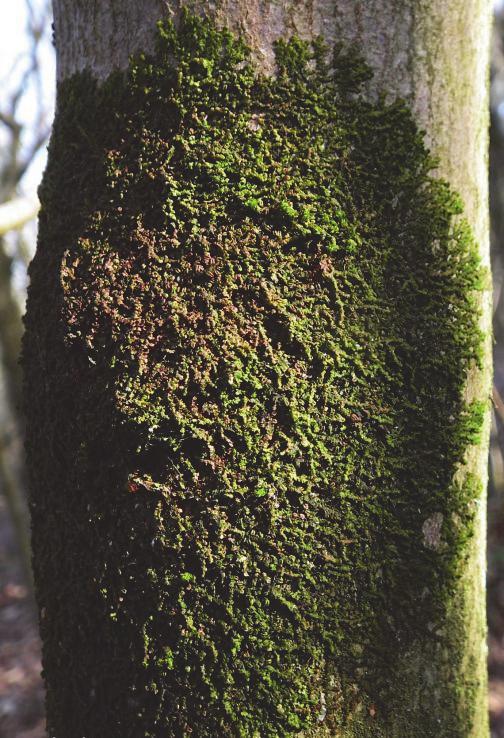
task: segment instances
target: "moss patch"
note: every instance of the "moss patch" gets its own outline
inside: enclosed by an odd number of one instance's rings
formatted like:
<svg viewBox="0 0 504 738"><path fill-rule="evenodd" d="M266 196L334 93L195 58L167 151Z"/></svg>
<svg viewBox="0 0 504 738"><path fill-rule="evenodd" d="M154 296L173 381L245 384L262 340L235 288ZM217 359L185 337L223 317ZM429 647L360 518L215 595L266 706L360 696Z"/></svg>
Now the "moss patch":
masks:
<svg viewBox="0 0 504 738"><path fill-rule="evenodd" d="M276 44L278 75L270 80L254 74L245 45L209 22L185 14L177 31L168 21L159 24L157 54L134 59L126 75L115 75L100 87L86 74L62 83L48 167L41 190L40 242L32 268L24 350L35 562L48 696L49 735L59 738L143 736L274 738L295 735L464 737L471 723L474 674L460 674L464 645L463 623L444 622L464 564L478 489L476 480L452 481L467 447L477 439L484 407L463 403L464 378L482 350L476 297L483 281L469 227L458 217L462 206L447 184L431 177L433 163L404 104L368 103L357 92L370 72L355 54L293 40ZM406 684L404 661L420 651L430 654L440 678L434 686L414 672Z"/></svg>

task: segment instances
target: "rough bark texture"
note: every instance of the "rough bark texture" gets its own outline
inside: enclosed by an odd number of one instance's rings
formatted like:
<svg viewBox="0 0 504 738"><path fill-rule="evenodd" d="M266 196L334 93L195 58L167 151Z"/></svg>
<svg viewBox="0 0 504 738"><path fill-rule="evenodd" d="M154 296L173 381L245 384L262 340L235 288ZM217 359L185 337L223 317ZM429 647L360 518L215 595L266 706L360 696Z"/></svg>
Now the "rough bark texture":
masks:
<svg viewBox="0 0 504 738"><path fill-rule="evenodd" d="M204 3L201 8L248 40L260 70L274 71L273 41L293 35L354 44L375 72L371 81L353 56L339 58L334 68L352 76L334 89L307 66L306 49L295 45L280 53L286 79L277 87L260 84L249 101L250 77L226 70L212 78L215 49L208 39L199 47L189 31L177 52L184 70L177 105L189 107L192 88L212 112L180 130L179 167L156 179L169 148L173 112L163 86L162 62L134 68L131 86L114 101L110 85L101 101L89 78L69 78L86 68L103 81L115 67L125 69L129 53L153 49L157 19L180 11L172 2L54 2L59 78L77 86L61 88L57 126L42 198L41 242L33 268L25 349L29 406L35 560L49 694L49 725L56 738L116 736L303 736L481 738L487 734L483 595L484 507L487 419L480 429L478 402L488 397L488 338L482 353L473 319L482 304L481 327L488 336L488 299L474 294L479 279L465 227L450 228L453 201L422 174L425 156L406 112L379 102L376 92L404 96L440 163L439 172L460 194L486 264L486 72L490 9L486 2L408 2ZM204 368L219 356L253 404L234 413L238 390L222 386L206 408L184 408L175 365L166 357L166 375L147 373L161 326L151 317L159 307L179 316L178 368L194 362L200 387L213 381ZM191 281L209 278L219 302L210 337L199 327L186 344L183 326L210 308L191 302ZM339 422L362 460L368 459L368 439L379 450L384 424L417 438L417 455L399 433L387 458L371 450L368 466L349 461ZM225 498L216 505L208 479L215 478L216 489L237 487L255 531L248 540ZM314 359L328 351L320 326L344 348L343 376L333 385ZM212 151L228 162L231 150L242 152L238 168L211 185L196 172ZM251 269L246 301L241 296L228 317L224 298L238 286L225 265L240 259L232 244L244 249L243 269ZM174 254L173 219L185 228L187 202L198 202L179 264ZM216 431L225 411L236 448L218 452ZM327 220L337 201L331 199L330 158L342 165L337 216ZM301 458L275 444L276 427L302 447ZM79 568L71 549L94 545L101 558L95 569L87 551ZM331 152L302 147L325 126ZM183 298L165 304L164 269L176 275L168 291L186 290ZM230 142L211 137L211 116L234 132ZM342 317L347 310L351 324L379 340L364 348ZM366 83L370 109L351 100L356 80ZM295 118L299 100L306 105L299 142L286 109ZM170 452L174 472L163 467L162 423L167 447L183 433ZM330 472L338 482L337 503L324 501ZM277 394L264 389L279 370L273 352L284 362ZM128 333L132 365L122 357L120 328ZM356 380L374 361L368 394ZM294 233L300 250L295 262L284 249ZM276 138L262 137L263 119L270 114ZM239 588L226 604L226 571ZM274 168L252 172L257 153ZM118 123L97 124L108 105ZM462 333L445 317L455 304ZM169 214L155 202L157 192L173 204ZM223 534L239 564L221 553ZM248 482L240 482L240 458L247 461ZM266 650L281 646L283 656L265 660ZM382 274L377 243L391 264ZM207 189L217 194L217 205L208 210ZM469 367L464 403L457 397ZM397 507L390 490L406 489ZM438 352L450 351L446 374ZM255 447L260 473L256 479L251 454ZM368 500L383 500L383 511L363 503ZM311 205L310 188L318 187L318 205ZM390 334L391 354L377 337ZM280 565L275 587L265 580ZM282 272L291 275L285 287L276 284ZM177 550L185 568L176 579ZM249 346L245 361L235 337ZM243 115L226 119L226 105ZM320 516L327 516L332 525L318 529ZM320 567L303 581L302 568ZM320 163L308 175L302 162ZM194 65L183 55L198 48ZM248 419L241 441L238 418ZM343 311L331 325L330 309ZM193 492L183 491L193 473ZM288 539L275 549L283 529ZM140 580L145 604L137 600Z"/></svg>

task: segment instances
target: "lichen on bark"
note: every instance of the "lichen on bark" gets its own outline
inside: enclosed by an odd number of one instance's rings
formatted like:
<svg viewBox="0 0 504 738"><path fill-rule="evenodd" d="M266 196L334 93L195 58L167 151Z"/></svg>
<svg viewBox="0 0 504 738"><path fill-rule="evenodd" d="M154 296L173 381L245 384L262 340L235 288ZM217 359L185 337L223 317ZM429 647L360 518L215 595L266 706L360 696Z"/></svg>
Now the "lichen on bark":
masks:
<svg viewBox="0 0 504 738"><path fill-rule="evenodd" d="M466 374L481 358L478 293L485 282L470 229L460 217L461 203L446 183L432 177L433 162L407 108L401 102L365 102L358 90L371 73L354 51L293 39L276 43L277 76L257 76L243 42L186 12L177 30L169 21L160 23L156 53L135 58L126 74L115 74L101 86L84 72L60 84L57 116L41 195L40 243L32 266L24 349L35 566L47 687L49 735L58 738L145 736L273 738L292 735L465 738L474 727L473 692L479 675L464 663L464 624L455 611L479 491L477 479L454 477L468 447L477 440L484 407L463 401Z"/></svg>

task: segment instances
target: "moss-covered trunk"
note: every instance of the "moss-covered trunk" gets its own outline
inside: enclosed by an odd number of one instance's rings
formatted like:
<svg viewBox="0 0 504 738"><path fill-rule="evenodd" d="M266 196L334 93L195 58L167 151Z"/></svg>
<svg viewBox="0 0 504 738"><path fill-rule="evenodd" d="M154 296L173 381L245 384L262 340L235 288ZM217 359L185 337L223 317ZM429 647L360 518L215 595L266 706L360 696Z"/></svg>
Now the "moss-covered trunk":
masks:
<svg viewBox="0 0 504 738"><path fill-rule="evenodd" d="M39 246L31 270L24 353L35 576L44 649L49 735L55 738L215 738L219 737L482 738L487 735L483 589L483 535L488 389L488 277L486 273L486 57L489 9L484 2L396 2L220 3L209 5L207 21L155 0L93 3L60 0L54 4L60 85L48 166L42 185Z"/></svg>

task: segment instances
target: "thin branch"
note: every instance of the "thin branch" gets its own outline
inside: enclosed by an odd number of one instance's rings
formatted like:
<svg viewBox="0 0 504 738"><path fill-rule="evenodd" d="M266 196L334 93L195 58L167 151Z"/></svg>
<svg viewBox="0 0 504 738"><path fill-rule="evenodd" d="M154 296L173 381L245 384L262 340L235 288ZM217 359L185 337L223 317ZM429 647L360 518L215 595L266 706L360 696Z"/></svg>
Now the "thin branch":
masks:
<svg viewBox="0 0 504 738"><path fill-rule="evenodd" d="M25 197L21 197L0 205L0 236L14 230L18 230L35 217L40 207L40 203L35 199Z"/></svg>
<svg viewBox="0 0 504 738"><path fill-rule="evenodd" d="M0 122L6 126L14 133L19 133L23 127L16 120L12 115L4 113L0 110Z"/></svg>

